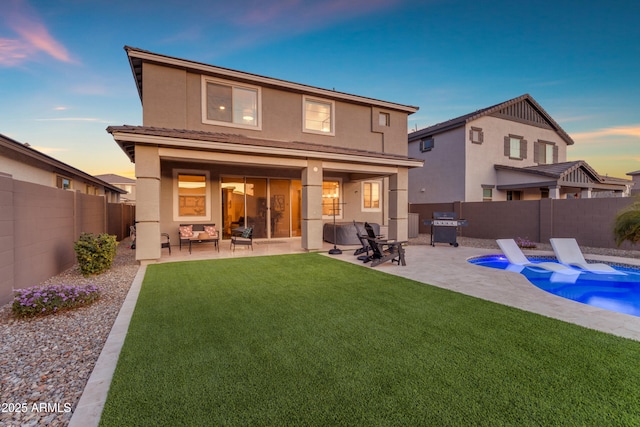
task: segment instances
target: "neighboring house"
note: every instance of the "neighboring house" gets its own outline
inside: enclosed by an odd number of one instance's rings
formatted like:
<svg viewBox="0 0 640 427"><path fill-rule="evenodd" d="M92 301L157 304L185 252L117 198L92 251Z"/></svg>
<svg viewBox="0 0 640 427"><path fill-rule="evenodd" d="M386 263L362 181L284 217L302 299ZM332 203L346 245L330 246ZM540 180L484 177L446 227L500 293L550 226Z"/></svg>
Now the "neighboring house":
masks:
<svg viewBox="0 0 640 427"><path fill-rule="evenodd" d="M274 239L301 236L301 248L312 250L323 248L323 223L332 220L335 212L338 221L369 221L387 225L390 238L406 239L408 232L408 169L422 166L422 161L407 156L407 119L419 108L319 88L125 47L143 108L143 126L111 126L107 129L135 165L137 184L137 235L136 256L142 263L160 259L160 232L169 233L177 241L178 224L215 223L226 239L237 226L253 226L255 238Z"/></svg>
<svg viewBox="0 0 640 427"><path fill-rule="evenodd" d="M53 158L33 148L28 144L18 142L0 133L0 173L9 175L16 180L84 193L84 194L105 196L108 203L119 203L121 195L126 192L100 179Z"/></svg>
<svg viewBox="0 0 640 427"><path fill-rule="evenodd" d="M136 192L136 181L133 179L125 177L115 174L104 174L100 175L96 175L96 177L112 185L124 190L128 193L121 196L121 202L131 204L135 204Z"/></svg>
<svg viewBox="0 0 640 427"><path fill-rule="evenodd" d="M76 258L74 244L82 232L97 233L110 232L111 219L123 223L123 214L109 216L111 212L126 206L117 202L124 191L13 139L0 134L0 305L12 300L14 290L37 285L74 265Z"/></svg>
<svg viewBox="0 0 640 427"><path fill-rule="evenodd" d="M420 203L494 201L578 197L592 197L595 192L611 192L620 197L627 188L624 184L603 178L584 161L567 162L567 147L575 142L529 94L521 96L409 134L409 156L425 160L424 168L410 170L409 175L409 203Z"/></svg>
<svg viewBox="0 0 640 427"><path fill-rule="evenodd" d="M640 195L640 170L632 172L625 174L632 177L632 181L633 185L631 191L631 195L633 196Z"/></svg>

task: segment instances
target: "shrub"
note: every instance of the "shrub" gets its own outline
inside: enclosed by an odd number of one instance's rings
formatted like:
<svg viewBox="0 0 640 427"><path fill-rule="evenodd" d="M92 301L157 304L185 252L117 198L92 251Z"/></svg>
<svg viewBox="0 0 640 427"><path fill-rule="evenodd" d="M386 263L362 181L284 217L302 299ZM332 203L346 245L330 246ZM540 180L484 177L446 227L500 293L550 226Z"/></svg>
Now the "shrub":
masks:
<svg viewBox="0 0 640 427"><path fill-rule="evenodd" d="M533 249L537 247L537 244L531 241L526 238L525 239L519 237L515 240L517 245L521 248L526 249Z"/></svg>
<svg viewBox="0 0 640 427"><path fill-rule="evenodd" d="M620 246L625 240L630 242L633 244L640 243L640 197L633 204L619 212L616 217L614 224L614 237L615 235L617 245Z"/></svg>
<svg viewBox="0 0 640 427"><path fill-rule="evenodd" d="M100 234L97 236L91 233L82 233L79 239L75 244L74 247L81 272L85 277L87 276L100 274L108 270L111 266L116 253L116 235Z"/></svg>
<svg viewBox="0 0 640 427"><path fill-rule="evenodd" d="M99 290L95 285L90 284L82 286L53 285L20 289L16 291L12 308L13 313L18 317L30 317L55 313L61 311L91 304L99 297Z"/></svg>

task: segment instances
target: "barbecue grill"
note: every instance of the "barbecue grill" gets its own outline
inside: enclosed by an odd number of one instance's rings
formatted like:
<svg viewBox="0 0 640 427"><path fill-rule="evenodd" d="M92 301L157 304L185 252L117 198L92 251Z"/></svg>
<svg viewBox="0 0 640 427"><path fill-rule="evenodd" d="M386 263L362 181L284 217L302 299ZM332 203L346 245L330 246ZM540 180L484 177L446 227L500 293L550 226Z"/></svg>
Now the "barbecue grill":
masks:
<svg viewBox="0 0 640 427"><path fill-rule="evenodd" d="M466 219L457 219L457 214L454 212L434 212L431 220L425 220L423 224L431 226L431 246L435 246L435 243L448 243L455 247L459 246L457 239L458 227L469 225Z"/></svg>

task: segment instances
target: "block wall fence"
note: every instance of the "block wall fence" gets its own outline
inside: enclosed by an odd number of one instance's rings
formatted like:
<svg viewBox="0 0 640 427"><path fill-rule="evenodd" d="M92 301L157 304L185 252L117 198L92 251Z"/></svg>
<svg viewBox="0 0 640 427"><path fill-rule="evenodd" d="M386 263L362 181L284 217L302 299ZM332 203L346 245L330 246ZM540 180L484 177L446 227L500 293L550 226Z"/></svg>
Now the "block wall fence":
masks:
<svg viewBox="0 0 640 427"><path fill-rule="evenodd" d="M107 203L105 197L78 193L16 180L9 175L0 173L0 305L13 300L13 290L34 286L73 266L76 261L73 246L82 232L115 234L119 241L128 236L128 226L133 225L134 207L128 205Z"/></svg>
<svg viewBox="0 0 640 427"><path fill-rule="evenodd" d="M608 248L617 248L613 233L614 221L617 213L634 202L635 198L592 198L590 199L550 199L496 202L460 202L410 205L410 212L419 214L419 233L430 233L430 227L424 225L424 220L432 218L433 212L456 212L459 218L468 220L468 226L458 228L461 236L486 239L511 238L525 238L535 242L548 243L550 238L574 237L581 246ZM619 249L640 250L640 246L624 242Z"/></svg>

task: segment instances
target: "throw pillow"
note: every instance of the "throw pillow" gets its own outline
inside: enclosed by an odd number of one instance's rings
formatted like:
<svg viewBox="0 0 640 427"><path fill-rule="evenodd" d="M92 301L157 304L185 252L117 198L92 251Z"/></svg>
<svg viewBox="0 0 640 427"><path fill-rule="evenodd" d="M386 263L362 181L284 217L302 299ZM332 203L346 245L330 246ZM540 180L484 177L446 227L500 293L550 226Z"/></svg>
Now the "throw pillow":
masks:
<svg viewBox="0 0 640 427"><path fill-rule="evenodd" d="M180 237L183 238L190 238L194 236L193 230L193 226L191 225L187 225L185 226L181 226L179 227Z"/></svg>
<svg viewBox="0 0 640 427"><path fill-rule="evenodd" d="M252 234L252 229L250 226L243 231L242 236L244 238L250 238Z"/></svg>
<svg viewBox="0 0 640 427"><path fill-rule="evenodd" d="M204 229L204 231L209 234L209 236L213 238L217 238L218 236L218 234L215 225L211 226L206 226L205 224Z"/></svg>

